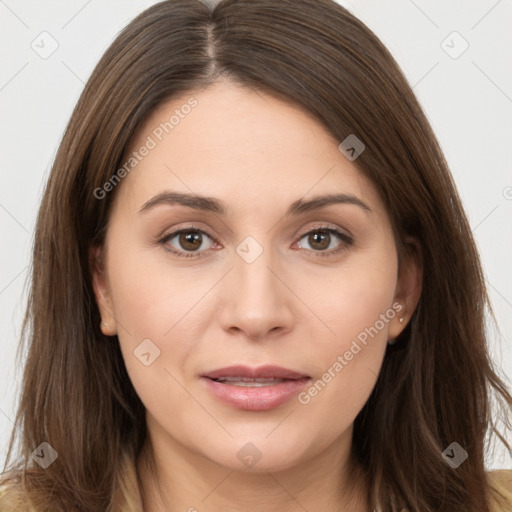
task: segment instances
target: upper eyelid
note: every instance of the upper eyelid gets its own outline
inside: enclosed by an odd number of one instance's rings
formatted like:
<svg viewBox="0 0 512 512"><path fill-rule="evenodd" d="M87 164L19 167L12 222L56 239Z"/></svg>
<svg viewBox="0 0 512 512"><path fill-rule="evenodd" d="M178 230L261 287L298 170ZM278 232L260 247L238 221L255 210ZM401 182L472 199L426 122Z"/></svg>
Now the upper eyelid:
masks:
<svg viewBox="0 0 512 512"><path fill-rule="evenodd" d="M353 238L352 234L346 229L344 228L327 223L325 223L325 224L317 226L308 227L307 229L299 231L295 236L303 237L305 235L313 231L321 230L324 229L328 230L329 229L340 232L348 237Z"/></svg>
<svg viewBox="0 0 512 512"><path fill-rule="evenodd" d="M165 231L159 238L159 240L164 240L168 241L183 232L194 231L207 235L214 243L219 244L220 242L206 230L197 226L190 225L172 230L167 233ZM293 236L296 237L302 238L311 232L318 231L324 229L330 229L339 232L352 240L353 238L352 234L345 229L340 227L331 225L329 223L325 223L317 226L311 226L300 231Z"/></svg>

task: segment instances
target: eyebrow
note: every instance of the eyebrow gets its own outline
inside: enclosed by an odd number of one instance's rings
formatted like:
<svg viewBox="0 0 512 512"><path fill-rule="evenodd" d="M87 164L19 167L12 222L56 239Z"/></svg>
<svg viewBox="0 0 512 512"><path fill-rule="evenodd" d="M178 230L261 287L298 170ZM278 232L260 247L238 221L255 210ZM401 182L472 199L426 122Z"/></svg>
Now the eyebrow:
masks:
<svg viewBox="0 0 512 512"><path fill-rule="evenodd" d="M226 215L228 210L225 206L223 202L215 198L192 194L167 191L158 194L143 204L139 210L139 214L145 212L159 205L173 205L178 204L196 210L214 213L221 215ZM317 196L309 200L299 199L293 202L284 216L297 215L310 211L323 208L333 204L346 204L358 206L367 213L372 213L371 208L359 198L353 195L341 193L339 194L328 194Z"/></svg>

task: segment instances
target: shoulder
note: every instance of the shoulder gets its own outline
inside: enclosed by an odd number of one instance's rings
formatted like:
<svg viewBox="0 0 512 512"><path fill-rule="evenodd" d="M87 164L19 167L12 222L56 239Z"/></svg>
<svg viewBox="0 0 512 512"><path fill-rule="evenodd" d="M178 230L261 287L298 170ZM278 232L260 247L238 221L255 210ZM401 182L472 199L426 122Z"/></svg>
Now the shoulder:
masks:
<svg viewBox="0 0 512 512"><path fill-rule="evenodd" d="M0 481L0 512L12 512L17 511L24 512L29 510L26 504L20 482L15 479L11 478L7 480Z"/></svg>
<svg viewBox="0 0 512 512"><path fill-rule="evenodd" d="M488 479L493 488L499 491L504 500L496 500L492 509L493 512L512 512L512 470L497 470L488 473Z"/></svg>
<svg viewBox="0 0 512 512"><path fill-rule="evenodd" d="M5 507L10 504L11 500L12 490L12 486L8 486L4 484L0 486L0 511L8 510L10 510Z"/></svg>

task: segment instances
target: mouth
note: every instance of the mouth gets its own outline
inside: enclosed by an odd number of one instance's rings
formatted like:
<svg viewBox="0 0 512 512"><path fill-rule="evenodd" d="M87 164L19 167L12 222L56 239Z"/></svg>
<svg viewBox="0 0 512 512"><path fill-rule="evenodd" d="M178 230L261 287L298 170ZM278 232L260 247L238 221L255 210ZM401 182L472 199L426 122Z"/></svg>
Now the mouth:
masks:
<svg viewBox="0 0 512 512"><path fill-rule="evenodd" d="M212 371L201 375L202 380L205 384L208 391L217 399L226 404L239 409L250 411L263 411L273 409L288 402L291 398L300 392L312 378L308 375L284 368L275 366L266 366L258 368L252 368L244 366L235 366Z"/></svg>
<svg viewBox="0 0 512 512"><path fill-rule="evenodd" d="M266 387L275 385L284 382L299 379L290 379L262 378L254 379L243 377L221 377L223 378L211 379L213 381L222 383L228 385L244 387Z"/></svg>

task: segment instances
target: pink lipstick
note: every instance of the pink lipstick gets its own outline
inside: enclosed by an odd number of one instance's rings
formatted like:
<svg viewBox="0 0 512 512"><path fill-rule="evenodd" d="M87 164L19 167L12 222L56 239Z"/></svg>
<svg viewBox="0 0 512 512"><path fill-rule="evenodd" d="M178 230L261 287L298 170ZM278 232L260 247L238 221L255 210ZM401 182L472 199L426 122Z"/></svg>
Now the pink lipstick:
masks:
<svg viewBox="0 0 512 512"><path fill-rule="evenodd" d="M299 393L311 379L308 375L274 365L267 365L256 368L251 368L246 366L238 365L207 372L201 375L209 391L217 398L227 404L243 410L258 411L270 410L284 404Z"/></svg>

